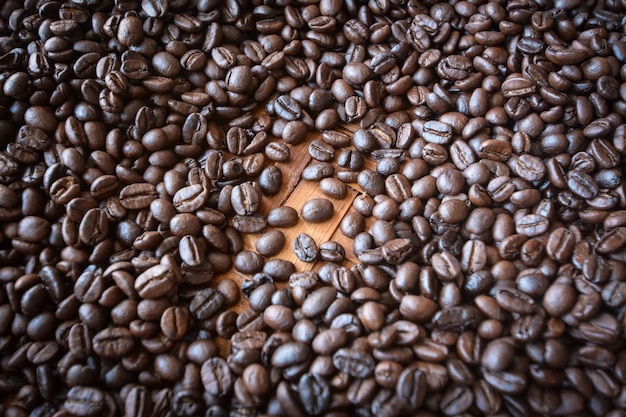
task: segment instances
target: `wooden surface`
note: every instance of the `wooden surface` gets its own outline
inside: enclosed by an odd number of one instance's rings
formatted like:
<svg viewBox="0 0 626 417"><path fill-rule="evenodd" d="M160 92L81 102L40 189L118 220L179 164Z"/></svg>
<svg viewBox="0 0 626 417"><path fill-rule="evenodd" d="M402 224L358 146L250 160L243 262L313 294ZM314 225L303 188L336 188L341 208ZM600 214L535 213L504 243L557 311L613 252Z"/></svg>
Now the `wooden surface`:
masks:
<svg viewBox="0 0 626 417"><path fill-rule="evenodd" d="M340 200L329 197L323 194L319 187L319 182L301 179L301 174L305 167L311 163L312 159L308 152L308 144L315 139L321 139L321 133L310 133L305 142L295 145L287 145L290 149L290 157L288 161L274 163L281 171L283 175L283 188L274 196L263 196L260 212L265 215L273 208L283 205L292 207L298 211L299 219L297 224L289 228L266 228L265 232L272 229L281 230L285 236L285 244L281 252L274 256L265 260L276 258L292 261L298 271L317 269L323 261L319 261L312 263L306 263L297 258L292 248L293 241L298 234L307 233L313 238L318 246L322 243L331 240L339 242L346 249L346 259L345 264L349 266L357 261L352 249L352 240L343 235L339 228L340 223L343 218L352 208L352 203L355 197L362 191L356 183L345 184L349 187L347 196ZM316 224L305 222L300 216L300 209L306 201L318 197L325 197L334 204L334 214L328 221ZM230 278L239 284L250 277L231 268L228 272L219 276L214 279L214 284L226 278ZM263 233L255 234L242 234L245 250L255 251L255 242ZM223 355L227 356L229 352L229 341L217 337L217 342ZM242 296L238 304L230 309L240 313L248 308L247 300ZM349 134L357 128L353 126L344 126L336 129ZM366 158L366 168L375 169L375 164L372 159ZM331 162L336 170L341 170L333 159ZM287 283L276 283L277 287L285 287Z"/></svg>

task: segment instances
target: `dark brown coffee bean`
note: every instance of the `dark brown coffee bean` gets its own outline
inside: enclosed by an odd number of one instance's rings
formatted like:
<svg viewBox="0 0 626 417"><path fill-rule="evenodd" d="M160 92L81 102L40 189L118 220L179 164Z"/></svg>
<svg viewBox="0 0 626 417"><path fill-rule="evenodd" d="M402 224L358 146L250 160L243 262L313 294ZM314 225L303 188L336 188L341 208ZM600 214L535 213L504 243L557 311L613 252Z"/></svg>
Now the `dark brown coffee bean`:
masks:
<svg viewBox="0 0 626 417"><path fill-rule="evenodd" d="M591 199L597 196L598 192L597 185L591 176L583 172L577 171L570 171L567 175L567 182L568 186L572 192L581 197L587 199Z"/></svg>
<svg viewBox="0 0 626 417"><path fill-rule="evenodd" d="M349 375L359 378L365 378L373 374L374 366L374 360L367 352L345 348L341 348L333 356L333 362L336 368L343 372L347 373Z"/></svg>
<svg viewBox="0 0 626 417"><path fill-rule="evenodd" d="M105 286L101 270L91 266L86 269L78 278L74 286L74 293L81 302L94 302L98 300L104 291Z"/></svg>
<svg viewBox="0 0 626 417"><path fill-rule="evenodd" d="M289 227L293 226L297 223L298 219L298 214L296 210L291 207L287 206L281 206L271 209L267 216L267 222L269 226L276 227Z"/></svg>
<svg viewBox="0 0 626 417"><path fill-rule="evenodd" d="M75 415L88 417L100 414L103 410L105 406L104 394L99 389L88 387L74 387L69 390L64 406L67 411Z"/></svg>
<svg viewBox="0 0 626 417"><path fill-rule="evenodd" d="M285 143L280 141L275 142L270 142L265 148L265 153L269 160L277 162L285 162L289 160L290 154L289 146Z"/></svg>
<svg viewBox="0 0 626 417"><path fill-rule="evenodd" d="M260 202L260 196L254 184L250 182L245 182L235 186L232 191L231 198L231 203L233 208L236 213L243 216L253 214L258 210Z"/></svg>
<svg viewBox="0 0 626 417"><path fill-rule="evenodd" d="M336 179L332 178L325 178L320 181L319 187L321 191L326 195L333 198L338 199L342 199L346 197L347 193L347 186L342 182Z"/></svg>
<svg viewBox="0 0 626 417"><path fill-rule="evenodd" d="M273 230L263 234L255 243L256 250L263 256L272 256L277 254L283 247L285 243L285 237L283 233L277 230Z"/></svg>
<svg viewBox="0 0 626 417"><path fill-rule="evenodd" d="M234 381L232 373L225 360L219 357L215 357L206 361L201 368L201 377L203 386L208 393L215 396L225 396L231 391Z"/></svg>
<svg viewBox="0 0 626 417"><path fill-rule="evenodd" d="M208 193L205 187L200 184L195 184L179 189L173 196L172 202L178 212L189 213L199 209L206 201L208 197Z"/></svg>
<svg viewBox="0 0 626 417"><path fill-rule="evenodd" d="M197 292L192 299L189 308L190 311L197 319L204 320L212 316L220 310L224 306L225 298L222 293L211 288L210 288Z"/></svg>
<svg viewBox="0 0 626 417"><path fill-rule="evenodd" d="M243 273L253 274L260 271L262 269L264 261L261 255L253 251L244 250L237 254L234 263L235 269Z"/></svg>
<svg viewBox="0 0 626 417"><path fill-rule="evenodd" d="M508 372L504 371L500 372L488 371L483 372L485 380L496 390L505 394L516 394L524 390L528 382L527 378L524 374L517 372Z"/></svg>
<svg viewBox="0 0 626 417"><path fill-rule="evenodd" d="M626 242L626 228L621 227L617 227L602 235L600 239L596 244L598 253L605 254L609 254L619 250L619 249L623 247Z"/></svg>
<svg viewBox="0 0 626 417"><path fill-rule="evenodd" d="M266 325L275 330L282 331L291 331L291 330L296 322L294 317L293 312L290 308L283 306L276 305L272 305L267 307L263 313L263 319Z"/></svg>
<svg viewBox="0 0 626 417"><path fill-rule="evenodd" d="M266 227L267 223L265 217L257 213L249 215L235 215L232 221L232 225L234 229L242 233L258 233L262 231Z"/></svg>
<svg viewBox="0 0 626 417"><path fill-rule="evenodd" d="M331 161L334 157L334 148L329 144L321 140L315 140L310 143L308 149L309 153L315 160L324 162Z"/></svg>
<svg viewBox="0 0 626 417"><path fill-rule="evenodd" d="M534 308L534 301L532 298L518 290L510 288L499 288L496 293L496 300L503 309L508 311L529 314L533 312Z"/></svg>
<svg viewBox="0 0 626 417"><path fill-rule="evenodd" d="M497 339L488 343L482 355L481 361L481 365L486 368L493 371L502 371L508 368L514 359L515 351L515 346L512 340L501 338L503 339Z"/></svg>
<svg viewBox="0 0 626 417"><path fill-rule="evenodd" d="M334 173L334 169L333 165L327 162L310 163L302 172L301 177L306 180L315 181L319 181L324 178L329 177Z"/></svg>
<svg viewBox="0 0 626 417"><path fill-rule="evenodd" d="M124 208L136 210L148 207L154 198L156 198L156 189L153 184L146 183L141 184L132 184L125 187L120 191L120 201Z"/></svg>
<svg viewBox="0 0 626 417"><path fill-rule="evenodd" d="M400 311L408 320L419 322L426 322L430 321L436 312L436 303L424 297L415 295L407 295L402 298L400 306Z"/></svg>
<svg viewBox="0 0 626 417"><path fill-rule="evenodd" d="M159 264L151 267L138 276L134 286L136 291L142 298L155 299L160 297L169 292L178 281L178 278L169 266Z"/></svg>
<svg viewBox="0 0 626 417"><path fill-rule="evenodd" d="M331 201L323 198L315 198L305 202L301 210L301 215L302 219L308 222L313 223L321 223L331 218L334 210L334 207Z"/></svg>
<svg viewBox="0 0 626 417"><path fill-rule="evenodd" d="M320 258L325 261L339 263L343 261L345 257L345 250L343 246L337 242L333 241L327 241L319 245Z"/></svg>
<svg viewBox="0 0 626 417"><path fill-rule="evenodd" d="M133 350L135 343L133 336L128 329L119 327L109 327L97 333L93 339L93 349L96 354L100 356L116 359L119 359L128 354Z"/></svg>
<svg viewBox="0 0 626 417"><path fill-rule="evenodd" d="M473 393L470 389L471 388L452 385L445 391L441 400L440 409L447 415L449 415L469 409L474 400Z"/></svg>
<svg viewBox="0 0 626 417"><path fill-rule="evenodd" d="M274 112L282 118L288 121L292 121L300 118L302 110L301 109L300 104L288 95L283 95L278 97L274 103Z"/></svg>
<svg viewBox="0 0 626 417"><path fill-rule="evenodd" d="M274 352L271 357L271 364L282 369L286 368L290 366L305 363L310 359L310 349L306 344L299 342L292 342L288 343L285 343L279 346Z"/></svg>
<svg viewBox="0 0 626 417"><path fill-rule="evenodd" d="M381 194L385 191L385 184L383 178L377 173L373 171L367 169L360 172L357 178L357 183L368 195L372 197Z"/></svg>
<svg viewBox="0 0 626 417"><path fill-rule="evenodd" d="M306 412L312 415L316 415L324 412L331 405L331 387L322 376L311 373L301 375L298 385L299 392L301 401Z"/></svg>
<svg viewBox="0 0 626 417"><path fill-rule="evenodd" d="M549 226L549 221L543 216L535 214L527 214L519 219L519 220L516 224L516 231L521 234L531 237L540 235L544 233L548 230Z"/></svg>
<svg viewBox="0 0 626 417"><path fill-rule="evenodd" d="M575 237L569 229L563 228L558 228L550 234L546 248L546 253L552 258L559 262L563 262L571 256L574 250L575 244Z"/></svg>
<svg viewBox="0 0 626 417"><path fill-rule="evenodd" d="M265 395L269 391L270 385L270 378L268 370L259 364L251 364L245 368L242 377L243 382L250 393L254 395Z"/></svg>
<svg viewBox="0 0 626 417"><path fill-rule="evenodd" d="M299 259L305 262L313 262L317 259L319 255L319 251L317 245L311 236L304 233L300 233L294 240L292 245L294 252Z"/></svg>
<svg viewBox="0 0 626 417"><path fill-rule="evenodd" d="M173 340L180 340L186 335L189 323L189 311L187 308L179 307L169 307L162 313L160 321L160 328L166 338Z"/></svg>

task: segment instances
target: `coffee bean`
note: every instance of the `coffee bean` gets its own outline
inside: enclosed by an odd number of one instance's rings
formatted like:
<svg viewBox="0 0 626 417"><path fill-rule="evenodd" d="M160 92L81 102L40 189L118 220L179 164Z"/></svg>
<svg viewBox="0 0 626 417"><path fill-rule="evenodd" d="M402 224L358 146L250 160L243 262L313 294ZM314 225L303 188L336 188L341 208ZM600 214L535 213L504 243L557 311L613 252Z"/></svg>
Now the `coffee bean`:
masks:
<svg viewBox="0 0 626 417"><path fill-rule="evenodd" d="M568 174L567 184L571 191L577 195L583 198L590 199L596 197L598 193L597 185L593 179L587 174L583 172L573 171Z"/></svg>
<svg viewBox="0 0 626 417"><path fill-rule="evenodd" d="M199 208L205 203L208 196L208 193L202 184L194 184L180 189L174 194L172 202L177 211L185 213L193 212Z"/></svg>
<svg viewBox="0 0 626 417"><path fill-rule="evenodd" d="M95 388L87 387L72 387L67 395L67 398L64 404L65 408L71 413L78 416L91 416L98 415L105 407L104 395L101 391Z"/></svg>
<svg viewBox="0 0 626 417"><path fill-rule="evenodd" d="M306 180L319 181L324 178L329 177L334 173L334 169L333 165L327 162L318 162L309 164L302 172L301 177Z"/></svg>
<svg viewBox="0 0 626 417"><path fill-rule="evenodd" d="M337 293L334 288L325 287L317 290L307 297L302 305L302 313L307 317L314 317L320 314L327 309L334 300Z"/></svg>
<svg viewBox="0 0 626 417"><path fill-rule="evenodd" d="M289 277L289 276L295 272L295 266L291 262L280 259L273 258L275 259L268 260L263 267L263 272L271 276L277 280L282 281L286 281Z"/></svg>
<svg viewBox="0 0 626 417"><path fill-rule="evenodd" d="M274 166L268 166L261 171L259 178L259 186L264 194L269 195L273 195L277 194L280 190L283 184L283 178L282 171L278 167Z"/></svg>
<svg viewBox="0 0 626 417"><path fill-rule="evenodd" d="M444 392L440 407L445 414L449 415L470 408L474 400L472 391L467 387L462 387L453 385Z"/></svg>
<svg viewBox="0 0 626 417"><path fill-rule="evenodd" d="M326 195L333 198L338 199L342 199L346 197L347 193L347 186L342 182L336 179L332 178L325 178L320 181L319 187L321 191Z"/></svg>
<svg viewBox="0 0 626 417"><path fill-rule="evenodd" d="M176 282L177 278L171 268L165 265L155 265L145 271L145 272L138 276L134 286L138 294L143 298L154 299L162 296L172 289Z"/></svg>
<svg viewBox="0 0 626 417"><path fill-rule="evenodd" d="M400 307L401 314L410 320L420 322L426 322L433 318L436 311L436 305L433 301L421 296L411 295L407 295L403 297Z"/></svg>
<svg viewBox="0 0 626 417"><path fill-rule="evenodd" d="M305 262L312 262L316 260L319 255L319 252L316 244L312 237L304 233L300 233L294 240L292 245L294 252L299 259Z"/></svg>
<svg viewBox="0 0 626 417"><path fill-rule="evenodd" d="M333 363L337 369L357 378L365 378L373 374L374 366L374 359L367 352L346 348L340 348L333 356Z"/></svg>
<svg viewBox="0 0 626 417"><path fill-rule="evenodd" d="M506 394L515 394L520 392L526 388L527 383L527 379L524 374L516 372L510 372L502 371L504 372L485 371L485 380L493 387L499 391Z"/></svg>
<svg viewBox="0 0 626 417"><path fill-rule="evenodd" d="M234 229L242 233L258 233L262 231L266 227L267 223L265 217L257 213L249 215L236 215L233 217L232 224Z"/></svg>
<svg viewBox="0 0 626 417"><path fill-rule="evenodd" d="M553 316L557 317L561 316L572 308L575 298L575 294L573 289L570 285L557 283L555 283L546 290L543 300L543 304L547 311Z"/></svg>
<svg viewBox="0 0 626 417"><path fill-rule="evenodd" d="M267 222L269 226L276 227L289 227L294 226L297 222L298 218L298 214L296 210L291 207L287 206L281 206L273 209L268 213L267 218Z"/></svg>
<svg viewBox="0 0 626 417"><path fill-rule="evenodd" d="M540 235L544 233L548 230L549 224L547 220L544 216L532 214L528 214L520 218L516 225L516 230L517 232L531 237Z"/></svg>
<svg viewBox="0 0 626 417"><path fill-rule="evenodd" d="M125 187L120 191L120 201L123 207L127 209L139 209L148 207L153 199L156 197L156 190L153 184L143 183L145 184L132 184Z"/></svg>
<svg viewBox="0 0 626 417"><path fill-rule="evenodd" d="M301 401L306 412L312 415L316 415L325 411L329 406L331 402L331 389L329 385L323 377L317 374L309 373L301 376L299 380L298 387Z"/></svg>
<svg viewBox="0 0 626 417"><path fill-rule="evenodd" d="M95 353L103 357L119 359L131 352L135 345L135 342L129 330L121 327L109 327L98 332L93 339L93 349Z"/></svg>
<svg viewBox="0 0 626 417"><path fill-rule="evenodd" d="M527 314L531 313L534 309L534 301L527 295L516 289L500 288L496 294L496 300L503 309L513 312L523 312Z"/></svg>
<svg viewBox="0 0 626 417"><path fill-rule="evenodd" d="M331 218L334 210L334 206L329 200L322 198L315 198L305 202L301 210L301 215L302 219L308 222L313 223L321 223Z"/></svg>
<svg viewBox="0 0 626 417"><path fill-rule="evenodd" d="M325 162L332 160L334 157L334 148L329 144L323 141L319 140L315 140L310 143L308 150L311 157L318 161Z"/></svg>
<svg viewBox="0 0 626 417"><path fill-rule="evenodd" d="M297 342L291 342L280 345L274 352L271 357L271 364L282 369L292 365L295 365L307 362L309 360L310 350L308 346L303 343Z"/></svg>
<svg viewBox="0 0 626 417"><path fill-rule="evenodd" d="M189 308L190 311L197 319L204 320L212 316L220 310L224 306L225 298L222 293L211 288L209 288L204 290L197 292L192 299Z"/></svg>
<svg viewBox="0 0 626 417"><path fill-rule="evenodd" d="M231 203L234 211L241 216L253 214L258 210L260 202L260 196L254 184L250 182L244 182L243 184L237 185L233 188L231 196Z"/></svg>
<svg viewBox="0 0 626 417"><path fill-rule="evenodd" d="M224 396L230 392L234 382L232 374L225 360L219 357L215 357L204 362L201 368L201 377L203 386L208 393L215 396Z"/></svg>
<svg viewBox="0 0 626 417"><path fill-rule="evenodd" d="M274 111L282 118L288 121L292 121L300 118L302 110L300 105L290 96L286 95L282 95L277 98L274 104Z"/></svg>
<svg viewBox="0 0 626 417"><path fill-rule="evenodd" d="M272 256L277 254L283 247L285 242L285 238L283 233L277 230L273 230L263 234L256 242L256 248L259 253L264 256Z"/></svg>
<svg viewBox="0 0 626 417"><path fill-rule="evenodd" d="M160 321L160 327L164 335L168 338L174 340L179 340L183 338L187 332L189 321L189 313L186 308L176 307L169 307L162 313Z"/></svg>
<svg viewBox="0 0 626 417"><path fill-rule="evenodd" d="M250 393L254 395L265 395L269 391L270 385L269 373L266 368L265 368L259 364L252 364L246 367L242 375L243 382Z"/></svg>
<svg viewBox="0 0 626 417"><path fill-rule="evenodd" d="M334 241L327 241L319 245L320 258L325 261L332 262L340 263L345 257L345 250L342 245Z"/></svg>

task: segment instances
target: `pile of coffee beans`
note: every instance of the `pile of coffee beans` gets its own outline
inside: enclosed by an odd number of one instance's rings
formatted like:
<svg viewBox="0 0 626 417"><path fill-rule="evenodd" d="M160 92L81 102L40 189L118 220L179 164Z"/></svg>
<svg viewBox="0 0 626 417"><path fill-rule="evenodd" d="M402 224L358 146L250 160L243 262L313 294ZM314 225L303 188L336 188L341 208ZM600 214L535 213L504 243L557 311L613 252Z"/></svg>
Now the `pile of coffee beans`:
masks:
<svg viewBox="0 0 626 417"><path fill-rule="evenodd" d="M3 0L0 5L0 410L2 417L417 416L626 416L626 183L626 3L622 0L233 0ZM276 195L284 186L293 146L305 146L313 161L302 171L302 181L318 181L323 196L345 199L350 186L361 191L338 228L354 243L350 249L335 241L319 242L303 231L291 242L276 228L295 227L300 220L321 225L337 213L329 198L310 199L300 211L288 206L263 207L264 196ZM299 270L292 262L274 257L286 247L313 269ZM241 282L219 276L233 268L248 278ZM259 236L254 248L244 246L244 233ZM358 263L346 262L347 252L354 253ZM244 311L232 308L244 297Z"/></svg>

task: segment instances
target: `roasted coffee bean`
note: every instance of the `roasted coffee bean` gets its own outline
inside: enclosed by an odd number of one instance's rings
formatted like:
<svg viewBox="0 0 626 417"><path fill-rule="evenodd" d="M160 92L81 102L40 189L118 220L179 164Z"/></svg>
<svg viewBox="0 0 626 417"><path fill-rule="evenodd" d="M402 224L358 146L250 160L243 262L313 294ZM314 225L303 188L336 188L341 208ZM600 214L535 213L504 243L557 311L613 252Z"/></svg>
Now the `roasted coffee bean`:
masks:
<svg viewBox="0 0 626 417"><path fill-rule="evenodd" d="M64 404L67 411L75 415L82 416L93 416L98 414L103 411L105 404L104 394L99 389L88 387L72 387L67 395L67 399Z"/></svg>
<svg viewBox="0 0 626 417"><path fill-rule="evenodd" d="M288 121L292 121L300 118L302 114L302 110L300 104L296 101L289 95L282 95L277 98L274 103L274 111L282 118Z"/></svg>
<svg viewBox="0 0 626 417"><path fill-rule="evenodd" d="M515 371L509 372L504 371L500 372L488 371L484 371L484 378L493 388L502 393L507 394L515 394L519 393L525 389L528 382L527 377L523 374Z"/></svg>
<svg viewBox="0 0 626 417"><path fill-rule="evenodd" d="M119 359L131 352L135 345L135 341L130 331L127 329L119 327L109 327L98 332L93 339L93 349L95 353L103 357Z"/></svg>
<svg viewBox="0 0 626 417"><path fill-rule="evenodd" d="M333 362L336 368L349 375L359 378L364 378L373 375L374 361L371 355L366 352L347 348L341 348L333 356Z"/></svg>
<svg viewBox="0 0 626 417"><path fill-rule="evenodd" d="M281 206L273 209L268 213L267 218L267 222L269 226L276 227L289 227L293 226L297 223L298 219L298 214L296 210L291 207L287 206Z"/></svg>
<svg viewBox="0 0 626 417"><path fill-rule="evenodd" d="M334 210L334 207L331 201L323 198L316 198L306 201L302 207L300 214L303 220L312 223L321 223L331 218Z"/></svg>
<svg viewBox="0 0 626 417"><path fill-rule="evenodd" d="M148 207L157 194L154 185L147 183L142 184L132 184L125 187L120 191L120 201L123 207L127 209L132 209L134 210Z"/></svg>
<svg viewBox="0 0 626 417"><path fill-rule="evenodd" d="M312 373L301 375L299 380L298 387L301 401L306 412L312 415L317 415L325 411L329 406L331 402L331 387L322 376Z"/></svg>
<svg viewBox="0 0 626 417"><path fill-rule="evenodd" d="M292 246L294 252L298 258L304 262L313 262L317 259L319 255L319 251L317 245L311 236L305 233L300 233L294 240Z"/></svg>
<svg viewBox="0 0 626 417"><path fill-rule="evenodd" d="M155 299L162 296L172 289L179 279L169 266L159 264L151 267L138 276L134 286L138 294L143 298Z"/></svg>
<svg viewBox="0 0 626 417"><path fill-rule="evenodd" d="M303 179L308 180L315 181L319 181L324 178L329 177L334 173L334 169L333 165L327 162L319 162L315 163L311 163L303 170L301 175Z"/></svg>
<svg viewBox="0 0 626 417"><path fill-rule="evenodd" d="M272 256L277 254L283 247L285 243L285 237L283 233L277 230L273 230L265 233L256 241L255 246L257 250L261 255L266 256Z"/></svg>
<svg viewBox="0 0 626 417"><path fill-rule="evenodd" d="M260 200L260 196L254 184L250 182L244 182L243 184L237 185L233 188L231 195L231 203L234 211L238 214L243 216L255 213L259 208Z"/></svg>
<svg viewBox="0 0 626 417"><path fill-rule="evenodd" d="M210 288L197 292L192 299L189 308L190 311L197 319L204 320L212 316L222 308L225 302L225 298L222 293L211 288Z"/></svg>
<svg viewBox="0 0 626 417"><path fill-rule="evenodd" d="M346 197L348 191L346 185L342 182L336 179L332 178L325 178L320 181L319 186L321 191L328 196L337 199L342 199Z"/></svg>
<svg viewBox="0 0 626 417"><path fill-rule="evenodd" d="M544 233L548 230L549 226L549 221L543 216L535 214L527 214L519 219L519 220L516 224L516 231L521 234L531 237L540 235Z"/></svg>
<svg viewBox="0 0 626 417"><path fill-rule="evenodd" d="M345 250L343 246L337 242L333 241L328 241L320 244L319 249L320 258L325 261L339 263L343 261L345 257Z"/></svg>
<svg viewBox="0 0 626 417"><path fill-rule="evenodd" d="M589 199L596 197L598 193L598 189L597 185L593 179L587 174L583 172L577 171L573 171L568 173L567 178L567 184L571 191L582 198Z"/></svg>
<svg viewBox="0 0 626 417"><path fill-rule="evenodd" d="M299 342L289 342L281 345L276 348L271 357L271 364L282 369L294 365L305 363L310 359L310 349L306 344Z"/></svg>
<svg viewBox="0 0 626 417"><path fill-rule="evenodd" d="M214 357L203 363L200 372L203 386L210 395L217 396L224 396L230 392L234 383L233 375L225 360L219 357Z"/></svg>
<svg viewBox="0 0 626 417"><path fill-rule="evenodd" d="M257 213L249 215L237 215L233 216L232 224L233 228L239 232L244 233L258 233L265 229L267 222L264 216Z"/></svg>
<svg viewBox="0 0 626 417"><path fill-rule="evenodd" d="M278 193L282 187L283 183L283 178L282 171L278 167L274 166L268 166L261 171L258 182L262 192L267 195L274 195Z"/></svg>
<svg viewBox="0 0 626 417"><path fill-rule="evenodd" d="M183 338L187 332L189 321L189 312L186 308L176 307L168 307L163 313L160 320L160 326L161 330L166 337L173 340L179 340Z"/></svg>

